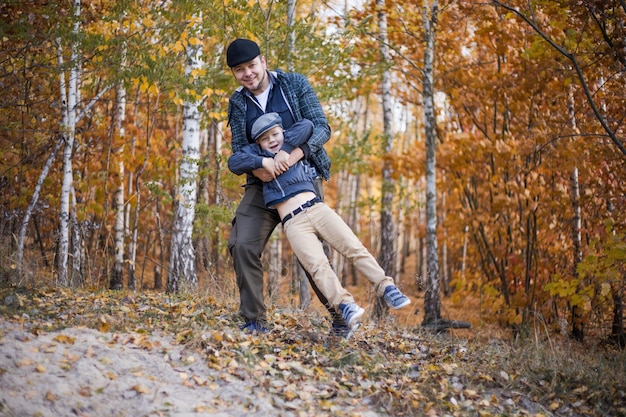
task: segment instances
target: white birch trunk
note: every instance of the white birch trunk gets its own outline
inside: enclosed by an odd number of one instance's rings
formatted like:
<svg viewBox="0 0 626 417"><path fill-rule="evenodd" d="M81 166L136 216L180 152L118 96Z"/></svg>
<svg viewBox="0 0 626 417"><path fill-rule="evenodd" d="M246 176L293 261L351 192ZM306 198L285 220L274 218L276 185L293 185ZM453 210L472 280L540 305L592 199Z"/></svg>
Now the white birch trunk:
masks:
<svg viewBox="0 0 626 417"><path fill-rule="evenodd" d="M437 234L437 195L436 172L436 150L437 146L436 125L434 102L434 64L435 42L435 27L437 19L438 0L424 0L423 7L424 42L425 46L424 57L424 69L423 92L426 147L426 237L427 271L425 283L424 312L424 324L434 323L441 318L440 307L440 285Z"/></svg>
<svg viewBox="0 0 626 417"><path fill-rule="evenodd" d="M355 175L349 174L349 188L350 192L349 196L350 206L350 210L348 216L348 221L357 236L359 236L361 232L359 218L358 201L360 186L360 181L361 177L360 174ZM346 262L346 276L349 276L351 284L356 286L358 284L357 279L358 275L352 263ZM348 282L347 277L344 281Z"/></svg>
<svg viewBox="0 0 626 417"><path fill-rule="evenodd" d="M179 172L180 176L176 202L176 207L171 240L169 270L167 282L167 292L178 292L183 286L187 289L196 287L198 281L196 272L195 255L192 237L197 195L197 180L200 157L200 114L198 108L200 101L187 99L183 105L182 155ZM189 78L193 70L202 68L201 54L202 50L200 45L188 45L188 54L185 73Z"/></svg>
<svg viewBox="0 0 626 417"><path fill-rule="evenodd" d="M577 266L583 260L581 229L582 225L580 199L579 174L577 166L574 166L570 176L570 199L573 213L571 225L572 239L574 253L573 254L573 276L578 278ZM582 341L584 337L585 328L582 309L578 307L572 307L572 335L578 340ZM568 109L572 133L579 133L576 122L574 102L574 94L573 89L570 85L569 94L569 104ZM579 289L584 286L581 282Z"/></svg>
<svg viewBox="0 0 626 417"><path fill-rule="evenodd" d="M335 210L343 219L347 219L346 212L348 203L346 196L348 185L347 183L349 175L347 170L342 170L337 175L337 193ZM344 258L336 251L332 249L331 254L332 263L343 285L346 285L346 273L347 269Z"/></svg>
<svg viewBox="0 0 626 417"><path fill-rule="evenodd" d="M68 275L70 208L70 195L72 188L73 177L72 160L76 124L99 99L109 90L109 86L103 87L79 113L77 105L80 101L79 78L81 67L78 58L79 50L77 40L70 44L71 53L70 58L69 84L64 70L63 45L60 37L57 41L57 56L59 67L59 93L61 105L61 111L60 136L55 146L42 170L34 191L32 200L27 209L20 228L17 255L18 267L23 267L24 244L28 223L35 207L44 181L60 148L64 144L63 157L63 176L60 203L60 216L57 264L57 279L59 285L66 287L69 283ZM80 1L74 0L74 6L77 19L72 31L75 39L80 29L78 18L81 14ZM77 242L78 247L82 250L81 242Z"/></svg>
<svg viewBox="0 0 626 417"><path fill-rule="evenodd" d="M127 194L130 198L130 193L134 190L135 211L132 230L130 226L130 204L125 204L124 225L125 223L125 236L130 238L129 247L126 251L128 259L127 266L129 287L135 289L137 286L135 272L139 220L141 208L140 177L147 165L150 143L147 139L144 159L141 167L137 173L125 171L125 175L128 180L127 185ZM136 136L130 138L130 146L131 158L135 158ZM136 98L137 101L134 107L134 120L137 120L139 95ZM126 63L126 53L124 50L124 57L123 62ZM134 176L136 173L136 179Z"/></svg>
<svg viewBox="0 0 626 417"><path fill-rule="evenodd" d="M293 72L294 70L294 65L292 57L294 56L295 52L296 34L293 28L295 19L296 0L287 0L287 25L289 29L288 40L288 50L287 67L288 71Z"/></svg>
<svg viewBox="0 0 626 417"><path fill-rule="evenodd" d="M392 117L391 90L391 74L389 69L385 68L382 74L381 90L383 121L383 159L381 193L380 222L380 245L378 253L378 262L387 275L393 277L395 273L394 268L395 246L394 225L392 207L395 190L395 185L391 176L391 164L389 158L393 151L393 138L391 122ZM388 42L386 6L385 0L376 0L376 5L378 21L379 50L381 57L381 64L386 67L391 60ZM378 319L382 318L388 308L381 298L374 304L373 317Z"/></svg>
<svg viewBox="0 0 626 417"><path fill-rule="evenodd" d="M70 230L70 194L72 186L73 177L72 158L75 135L78 94L78 48L77 41L73 40L71 46L69 80L66 86L65 74L61 71L60 81L63 115L62 130L65 140L65 146L63 152L62 184L60 202L59 246L57 264L57 273L58 285L65 286L69 285L68 276L69 242ZM73 0L75 21L72 32L77 36L80 28L79 17L81 13L80 0ZM63 61L60 42L58 58L62 68Z"/></svg>
<svg viewBox="0 0 626 417"><path fill-rule="evenodd" d="M289 29L288 40L288 44L287 67L288 71L294 71L293 55L295 55L296 35L295 31L293 27L295 23L295 18L296 0L287 0L287 25ZM309 307L311 300L311 296L309 286L309 281L305 272L295 256L293 258L296 265L295 270L297 276L293 279L298 279L299 299L299 304L301 309L306 309ZM272 275L270 273L270 280L272 279Z"/></svg>
<svg viewBox="0 0 626 417"><path fill-rule="evenodd" d="M216 123L212 123L209 130L210 146L214 164L213 169L215 173L213 180L211 199L207 199L208 203L219 205L222 203L223 199L219 186L221 179L220 175L221 169L220 167L221 163L222 135ZM220 254L219 250L221 239L221 233L218 227L215 232L211 237L210 244L210 253L211 275L213 277L219 277L221 273L222 264L220 261Z"/></svg>
<svg viewBox="0 0 626 417"><path fill-rule="evenodd" d="M381 235L381 245L379 255L379 263L387 275L395 276L394 268L395 264L394 259L396 255L395 246L395 227L393 219L392 207L395 191L395 183L392 177L392 170L389 158L385 158L382 171L382 196L380 237ZM391 155L393 151L392 110L391 73L389 69L385 69L382 75L382 86L381 86L383 118L383 151L385 156ZM387 20L385 0L377 0L380 51L382 64L386 67L391 61L390 51L388 45Z"/></svg>
<svg viewBox="0 0 626 417"><path fill-rule="evenodd" d="M400 188L398 193L400 200L398 207L396 222L398 229L397 237L398 245L395 269L399 277L405 270L404 266L409 249L409 235L411 230L410 223L407 219L410 218L410 196L408 190L412 189L410 178L400 177ZM406 105L404 108L404 117L407 121L406 129L399 146L396 146L396 154L401 155L409 149L413 151L413 147L409 148L411 140L408 123L409 118L408 114L409 110Z"/></svg>
<svg viewBox="0 0 626 417"><path fill-rule="evenodd" d="M395 223L397 226L397 246L398 250L394 260L395 264L394 266L394 270L397 271L398 275L402 272L402 267L406 242L405 239L405 229L406 231L405 222L405 217L406 215L405 206L409 198L404 198L403 204L399 204L395 221ZM400 189L404 191L406 182L404 178L400 178ZM401 200L403 196L403 191L399 192Z"/></svg>
<svg viewBox="0 0 626 417"><path fill-rule="evenodd" d="M18 237L17 254L17 262L18 274L22 276L24 269L24 248L27 228L28 224L38 200L39 195L44 181L61 146L64 142L63 137L60 137L57 141L44 166L37 182L34 190L32 199L26 210L20 226Z"/></svg>
<svg viewBox="0 0 626 417"><path fill-rule="evenodd" d="M83 230L78 220L76 210L76 199L75 188L72 186L70 195L71 199L70 216L71 220L72 244L72 269L69 275L69 286L73 288L80 285L84 284L84 270L83 266L84 252Z"/></svg>
<svg viewBox="0 0 626 417"><path fill-rule="evenodd" d="M114 194L114 199L115 203L114 208L115 212L114 231L114 262L112 274L109 288L117 290L122 289L123 285L124 257L125 247L124 243L125 237L125 166L123 161L125 128L124 129L126 106L126 91L121 81L117 88L117 93L116 124L115 129L118 139L121 143L115 150L114 156L117 161L118 174L117 179L117 187Z"/></svg>
<svg viewBox="0 0 626 417"><path fill-rule="evenodd" d="M574 166L570 177L571 183L571 199L573 214L572 227L572 231L574 254L574 274L577 275L576 271L578 264L583 260L582 249L582 239L581 234L582 222L581 217L580 194L578 171L577 166ZM579 132L576 121L574 103L574 95L573 90L570 85L568 111L570 119L570 126L573 134L578 134Z"/></svg>

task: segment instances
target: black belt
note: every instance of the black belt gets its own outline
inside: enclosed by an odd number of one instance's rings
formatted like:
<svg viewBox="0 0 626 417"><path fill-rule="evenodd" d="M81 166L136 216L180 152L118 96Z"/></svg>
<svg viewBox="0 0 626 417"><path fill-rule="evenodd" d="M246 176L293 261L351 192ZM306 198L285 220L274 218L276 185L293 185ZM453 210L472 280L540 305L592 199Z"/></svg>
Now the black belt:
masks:
<svg viewBox="0 0 626 417"><path fill-rule="evenodd" d="M316 197L304 203L288 214L282 219L282 223L283 225L289 220L306 209L322 201L319 197Z"/></svg>

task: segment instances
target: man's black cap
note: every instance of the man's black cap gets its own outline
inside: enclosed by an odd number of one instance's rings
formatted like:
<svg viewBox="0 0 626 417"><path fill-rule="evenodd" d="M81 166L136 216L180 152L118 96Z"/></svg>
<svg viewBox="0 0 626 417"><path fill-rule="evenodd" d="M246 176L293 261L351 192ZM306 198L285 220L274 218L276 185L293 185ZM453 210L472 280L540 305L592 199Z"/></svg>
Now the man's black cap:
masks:
<svg viewBox="0 0 626 417"><path fill-rule="evenodd" d="M246 62L250 61L260 55L260 49L256 42L246 39L238 38L229 45L227 49L227 65L231 68Z"/></svg>

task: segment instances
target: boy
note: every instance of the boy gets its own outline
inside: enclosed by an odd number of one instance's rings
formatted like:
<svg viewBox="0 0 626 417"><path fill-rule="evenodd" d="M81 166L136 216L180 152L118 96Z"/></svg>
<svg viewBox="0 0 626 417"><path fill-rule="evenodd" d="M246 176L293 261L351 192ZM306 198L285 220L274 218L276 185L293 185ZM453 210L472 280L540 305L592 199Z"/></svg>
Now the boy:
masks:
<svg viewBox="0 0 626 417"><path fill-rule="evenodd" d="M313 123L306 119L296 122L289 130L283 131L281 116L276 113L266 113L257 119L251 128L251 134L256 143L248 145L232 155L228 161L229 169L236 174L240 175L262 167L275 175L271 181L263 183L263 195L266 206L277 210L287 237L294 252L304 267L312 276L316 284L332 305L339 311L350 328L354 329L365 310L354 302L353 296L342 287L325 254L320 239L324 240L345 257L374 285L377 295L382 296L390 307L397 309L410 305L410 300L395 286L392 278L386 276L383 270L340 216L318 198L313 185L313 179L318 176L315 167L302 160L290 167L284 162L284 158L274 158L282 152L290 153L293 149L306 141L313 131Z"/></svg>

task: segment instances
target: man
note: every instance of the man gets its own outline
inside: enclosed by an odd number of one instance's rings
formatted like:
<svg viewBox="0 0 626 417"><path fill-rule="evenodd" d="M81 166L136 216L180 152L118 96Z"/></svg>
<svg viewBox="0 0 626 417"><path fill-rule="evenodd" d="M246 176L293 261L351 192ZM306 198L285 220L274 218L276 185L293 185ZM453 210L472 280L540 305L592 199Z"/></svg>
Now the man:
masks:
<svg viewBox="0 0 626 417"><path fill-rule="evenodd" d="M330 175L330 160L323 146L330 139L330 127L320 103L308 80L301 74L267 70L266 61L255 41L246 39L236 39L227 48L227 63L240 86L230 97L228 108L228 123L231 128L233 154L254 141L251 136L251 128L256 119L268 112L275 112L280 115L284 127L288 128L297 121L308 118L313 124L313 133L308 141L290 153L282 152L276 163L285 169L304 157L313 164L324 179L328 180ZM244 194L233 220L228 246L233 260L240 297L240 314L245 320L242 331L263 333L268 331L263 291L263 271L261 261L261 254L272 232L281 219L276 210L266 208L263 198L262 182L272 180L273 174L262 167L248 173ZM332 316L332 333L345 337L349 336L350 330L341 316L335 310L307 274L313 290ZM323 199L322 178L317 178L315 182L318 196Z"/></svg>
<svg viewBox="0 0 626 417"><path fill-rule="evenodd" d="M306 119L296 122L289 130L283 130L281 117L274 112L264 114L256 120L252 127L252 137L256 143L247 146L232 155L228 161L229 170L240 175L261 167L274 174L276 178L263 184L263 193L266 206L274 208L278 211L286 235L294 252L317 286L339 313L351 329L355 329L364 311L356 302L354 298L341 284L334 271L330 266L322 244L321 239L327 242L351 263L373 284L377 295L383 298L389 307L399 309L409 305L411 301L394 284L393 278L389 277L354 233L338 214L318 198L313 182L318 175L316 169L305 161L300 161L286 170L275 165L275 158L282 152L288 152L306 142L312 132L312 123Z"/></svg>

